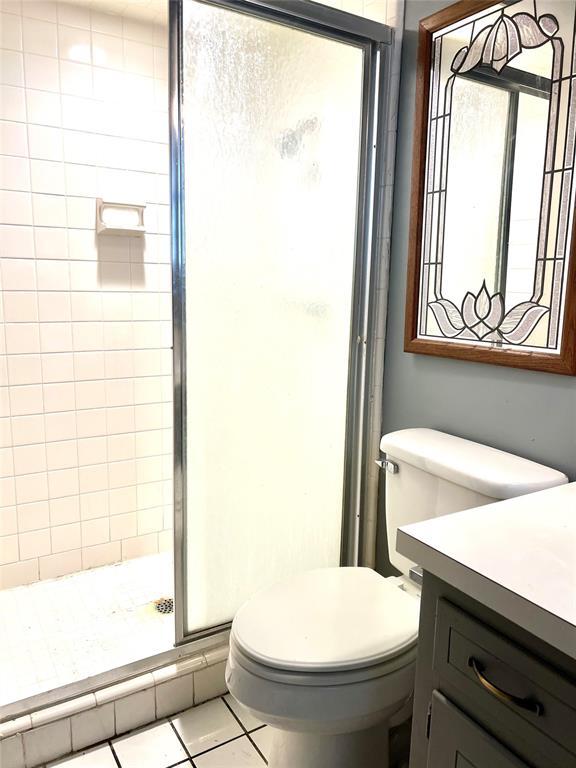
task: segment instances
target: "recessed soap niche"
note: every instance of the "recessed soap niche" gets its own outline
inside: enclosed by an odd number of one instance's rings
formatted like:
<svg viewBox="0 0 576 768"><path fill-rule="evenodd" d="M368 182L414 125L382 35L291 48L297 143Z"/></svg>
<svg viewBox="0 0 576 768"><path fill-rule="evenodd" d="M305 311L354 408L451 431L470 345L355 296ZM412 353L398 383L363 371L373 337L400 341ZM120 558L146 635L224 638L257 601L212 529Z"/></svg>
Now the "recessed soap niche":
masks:
<svg viewBox="0 0 576 768"><path fill-rule="evenodd" d="M144 215L146 204L112 202L97 198L96 203L96 231L98 235L133 236L141 236L145 234Z"/></svg>

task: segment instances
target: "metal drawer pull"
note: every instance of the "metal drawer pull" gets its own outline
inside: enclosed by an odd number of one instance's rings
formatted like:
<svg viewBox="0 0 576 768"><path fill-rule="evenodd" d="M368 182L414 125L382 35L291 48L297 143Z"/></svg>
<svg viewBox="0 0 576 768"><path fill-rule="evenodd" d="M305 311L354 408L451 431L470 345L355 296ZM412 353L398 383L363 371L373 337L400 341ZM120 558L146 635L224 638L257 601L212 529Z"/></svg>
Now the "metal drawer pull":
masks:
<svg viewBox="0 0 576 768"><path fill-rule="evenodd" d="M543 712L543 708L541 704L533 699L518 697L502 690L489 681L482 673L483 669L481 664L473 657L470 657L467 664L472 668L478 681L484 688L501 701L514 705L522 709L527 710L539 717Z"/></svg>

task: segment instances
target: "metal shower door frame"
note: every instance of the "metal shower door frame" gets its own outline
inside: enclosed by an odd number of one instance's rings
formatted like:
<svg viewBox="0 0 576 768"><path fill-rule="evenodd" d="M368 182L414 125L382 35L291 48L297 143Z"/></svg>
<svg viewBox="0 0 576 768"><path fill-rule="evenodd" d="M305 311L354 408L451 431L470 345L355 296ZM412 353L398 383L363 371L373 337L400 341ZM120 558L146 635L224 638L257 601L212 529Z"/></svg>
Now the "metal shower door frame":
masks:
<svg viewBox="0 0 576 768"><path fill-rule="evenodd" d="M359 565L359 545L362 535L362 510L369 467L366 459L369 435L368 414L368 387L372 354L375 293L374 275L382 224L382 205L381 182L383 172L385 133L383 129L386 113L385 85L393 32L385 25L307 0L169 0L171 222L172 232L173 304L174 446L174 545L176 646L227 631L229 623L187 635L185 610L186 536L186 387L185 236L183 88L183 2L200 2L287 26L355 46L363 51L362 113L357 205L357 217L349 359L341 548L341 565Z"/></svg>

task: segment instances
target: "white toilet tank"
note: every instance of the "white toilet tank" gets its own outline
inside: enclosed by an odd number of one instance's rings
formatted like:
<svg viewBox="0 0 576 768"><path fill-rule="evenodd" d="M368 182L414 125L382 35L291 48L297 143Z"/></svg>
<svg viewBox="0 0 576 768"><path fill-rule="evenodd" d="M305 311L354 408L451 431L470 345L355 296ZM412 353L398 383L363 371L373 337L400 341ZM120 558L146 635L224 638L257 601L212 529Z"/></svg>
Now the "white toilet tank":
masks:
<svg viewBox="0 0 576 768"><path fill-rule="evenodd" d="M526 459L477 443L427 428L415 428L393 432L382 437L379 449L387 455L385 502L389 559L393 566L406 574L413 563L395 551L397 527L545 489L567 483L568 479L563 473Z"/></svg>

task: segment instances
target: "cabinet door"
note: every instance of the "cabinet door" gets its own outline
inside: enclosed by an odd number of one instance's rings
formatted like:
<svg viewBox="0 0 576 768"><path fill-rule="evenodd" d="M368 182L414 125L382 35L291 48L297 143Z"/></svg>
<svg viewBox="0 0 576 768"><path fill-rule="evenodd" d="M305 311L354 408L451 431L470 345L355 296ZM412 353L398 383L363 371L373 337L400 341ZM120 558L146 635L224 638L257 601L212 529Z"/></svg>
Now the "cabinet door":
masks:
<svg viewBox="0 0 576 768"><path fill-rule="evenodd" d="M453 705L438 691L433 691L428 756L428 768L528 768L527 764L517 758Z"/></svg>

